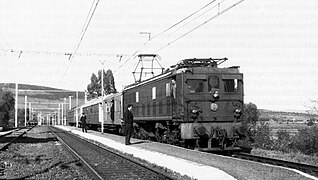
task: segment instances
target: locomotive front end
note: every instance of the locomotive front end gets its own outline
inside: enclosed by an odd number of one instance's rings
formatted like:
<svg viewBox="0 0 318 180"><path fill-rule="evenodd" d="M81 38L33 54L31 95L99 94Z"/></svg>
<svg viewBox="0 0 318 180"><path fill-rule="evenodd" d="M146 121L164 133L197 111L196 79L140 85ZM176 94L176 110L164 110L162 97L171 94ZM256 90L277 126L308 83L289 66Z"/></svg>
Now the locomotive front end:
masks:
<svg viewBox="0 0 318 180"><path fill-rule="evenodd" d="M189 69L182 74L182 91L183 97L179 106L182 112L183 120L181 124L181 138L185 140L186 145L194 147L202 151L224 151L239 150L235 145L236 141L239 139L241 122L243 117L242 113L244 105L243 102L243 74L240 73L238 67L222 68L217 68L217 60L205 59L195 59L191 61L189 59L187 64L192 64L186 68Z"/></svg>

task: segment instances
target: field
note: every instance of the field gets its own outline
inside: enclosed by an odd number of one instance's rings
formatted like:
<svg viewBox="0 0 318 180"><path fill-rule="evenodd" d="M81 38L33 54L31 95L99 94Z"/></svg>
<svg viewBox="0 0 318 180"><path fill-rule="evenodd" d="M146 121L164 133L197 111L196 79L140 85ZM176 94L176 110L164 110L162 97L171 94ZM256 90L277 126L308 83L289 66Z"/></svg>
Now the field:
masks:
<svg viewBox="0 0 318 180"><path fill-rule="evenodd" d="M318 119L318 115L309 115L308 113L302 112L304 113L296 112L278 112L260 109L259 112L259 119L264 123L268 124L270 129L270 134L273 138L274 137L276 136L278 131L284 131L289 132L290 135L295 135L298 131L298 129L306 128L310 127L307 124L309 119ZM317 120L315 124L318 124Z"/></svg>

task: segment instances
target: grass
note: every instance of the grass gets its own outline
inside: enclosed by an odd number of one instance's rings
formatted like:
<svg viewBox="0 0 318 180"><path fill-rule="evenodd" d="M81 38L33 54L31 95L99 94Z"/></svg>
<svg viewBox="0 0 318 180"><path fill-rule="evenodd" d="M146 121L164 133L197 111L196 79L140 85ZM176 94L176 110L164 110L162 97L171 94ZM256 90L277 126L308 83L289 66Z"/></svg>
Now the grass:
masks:
<svg viewBox="0 0 318 180"><path fill-rule="evenodd" d="M271 158L283 160L290 161L298 163L308 164L311 165L318 166L318 156L310 156L299 153L284 153L280 151L267 150L256 148L254 148L251 153L253 155L254 155Z"/></svg>

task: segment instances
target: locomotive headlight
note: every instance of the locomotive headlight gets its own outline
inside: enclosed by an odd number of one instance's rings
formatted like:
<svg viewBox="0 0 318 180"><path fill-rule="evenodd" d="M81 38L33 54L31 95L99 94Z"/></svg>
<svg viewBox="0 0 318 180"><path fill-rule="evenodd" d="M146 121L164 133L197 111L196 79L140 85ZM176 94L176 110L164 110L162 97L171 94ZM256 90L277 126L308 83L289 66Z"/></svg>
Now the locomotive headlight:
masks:
<svg viewBox="0 0 318 180"><path fill-rule="evenodd" d="M192 112L194 114L196 114L198 111L199 110L193 109Z"/></svg>
<svg viewBox="0 0 318 180"><path fill-rule="evenodd" d="M241 114L241 109L236 109L234 112L234 117L236 118L240 118Z"/></svg>
<svg viewBox="0 0 318 180"><path fill-rule="evenodd" d="M211 110L215 112L216 111L218 110L218 105L215 103L211 103L210 108Z"/></svg>
<svg viewBox="0 0 318 180"><path fill-rule="evenodd" d="M215 99L219 98L219 91L215 90L217 91L214 91L213 96Z"/></svg>

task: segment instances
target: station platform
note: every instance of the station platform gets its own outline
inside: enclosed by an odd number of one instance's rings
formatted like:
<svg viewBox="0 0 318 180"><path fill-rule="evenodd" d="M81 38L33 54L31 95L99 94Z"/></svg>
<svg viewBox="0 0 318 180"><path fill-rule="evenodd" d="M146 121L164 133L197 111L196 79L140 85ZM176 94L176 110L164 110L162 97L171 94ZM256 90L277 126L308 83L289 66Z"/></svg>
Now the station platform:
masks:
<svg viewBox="0 0 318 180"><path fill-rule="evenodd" d="M15 130L11 130L7 131L0 131L0 137L4 136L14 131Z"/></svg>
<svg viewBox="0 0 318 180"><path fill-rule="evenodd" d="M54 126L78 135L84 138L98 142L124 153L130 154L135 157L142 159L158 166L165 167L182 175L186 175L194 179L203 180L258 180L262 179L267 180L288 180L306 180L311 179L318 180L318 178L294 169L293 169L270 165L229 157L191 150L170 145L150 141L135 139L131 139L131 145L124 145L125 140L123 136L116 135L89 130L87 133L83 133L80 128L65 126Z"/></svg>

